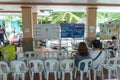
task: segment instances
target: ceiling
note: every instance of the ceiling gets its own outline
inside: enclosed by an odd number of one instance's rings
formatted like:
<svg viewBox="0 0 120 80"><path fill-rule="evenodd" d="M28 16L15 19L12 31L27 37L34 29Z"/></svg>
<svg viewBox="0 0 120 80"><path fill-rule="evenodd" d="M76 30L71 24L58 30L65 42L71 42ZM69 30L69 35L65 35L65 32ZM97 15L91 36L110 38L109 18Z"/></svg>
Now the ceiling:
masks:
<svg viewBox="0 0 120 80"><path fill-rule="evenodd" d="M97 8L97 11L100 12L120 12L120 0L0 0L0 15L14 15L21 14L21 7L23 6L27 6L32 7L32 11L35 13L42 14L43 11L47 13L43 13L46 14L48 13L46 12L68 12L66 11L73 12L82 12L87 10L85 9L89 7L93 7Z"/></svg>

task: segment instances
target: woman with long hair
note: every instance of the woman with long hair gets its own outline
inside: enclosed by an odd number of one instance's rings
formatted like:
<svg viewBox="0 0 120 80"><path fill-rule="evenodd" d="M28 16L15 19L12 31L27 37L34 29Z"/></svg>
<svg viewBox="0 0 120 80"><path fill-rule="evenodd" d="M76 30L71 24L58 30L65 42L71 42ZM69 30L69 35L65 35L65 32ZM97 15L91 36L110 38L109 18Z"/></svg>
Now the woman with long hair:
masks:
<svg viewBox="0 0 120 80"><path fill-rule="evenodd" d="M78 67L79 60L80 61L84 59L90 59L89 51L88 50L87 46L85 42L80 42L78 48L76 55L74 56L75 66ZM81 69L84 69L84 65L85 67L84 63L81 67Z"/></svg>

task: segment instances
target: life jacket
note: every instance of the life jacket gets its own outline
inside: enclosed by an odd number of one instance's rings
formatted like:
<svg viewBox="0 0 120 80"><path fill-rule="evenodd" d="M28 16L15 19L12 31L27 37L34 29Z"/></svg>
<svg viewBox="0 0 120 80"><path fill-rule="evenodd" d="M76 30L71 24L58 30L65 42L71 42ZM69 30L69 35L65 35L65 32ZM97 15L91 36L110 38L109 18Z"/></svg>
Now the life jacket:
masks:
<svg viewBox="0 0 120 80"><path fill-rule="evenodd" d="M10 44L9 45L1 47L0 50L3 56L3 60L8 60L9 61L17 59L16 58L16 53L15 55L16 47L14 45Z"/></svg>

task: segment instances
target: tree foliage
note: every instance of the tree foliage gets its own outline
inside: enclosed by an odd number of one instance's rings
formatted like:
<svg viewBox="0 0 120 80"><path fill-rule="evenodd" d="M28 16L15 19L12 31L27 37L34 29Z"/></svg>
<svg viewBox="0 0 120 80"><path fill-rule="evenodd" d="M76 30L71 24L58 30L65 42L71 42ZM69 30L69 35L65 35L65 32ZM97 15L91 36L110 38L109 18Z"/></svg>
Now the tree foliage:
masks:
<svg viewBox="0 0 120 80"><path fill-rule="evenodd" d="M64 21L68 23L73 23L78 22L81 18L85 18L85 16L84 12L77 12L79 13L75 12L53 12L51 15L46 17L47 16L43 17L45 16L38 16L38 20L40 24L41 22L41 24L45 22L45 23L58 24L65 22Z"/></svg>

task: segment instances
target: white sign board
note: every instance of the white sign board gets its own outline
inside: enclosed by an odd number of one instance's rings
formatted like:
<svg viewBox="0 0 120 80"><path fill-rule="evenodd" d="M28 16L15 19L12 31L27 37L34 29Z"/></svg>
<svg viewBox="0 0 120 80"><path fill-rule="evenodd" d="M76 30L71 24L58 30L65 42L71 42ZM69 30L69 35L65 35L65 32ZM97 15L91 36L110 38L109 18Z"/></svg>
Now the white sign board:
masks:
<svg viewBox="0 0 120 80"><path fill-rule="evenodd" d="M59 39L60 35L60 25L58 24L36 24L34 27L34 34L33 32L34 36L34 39L37 40L50 39Z"/></svg>

